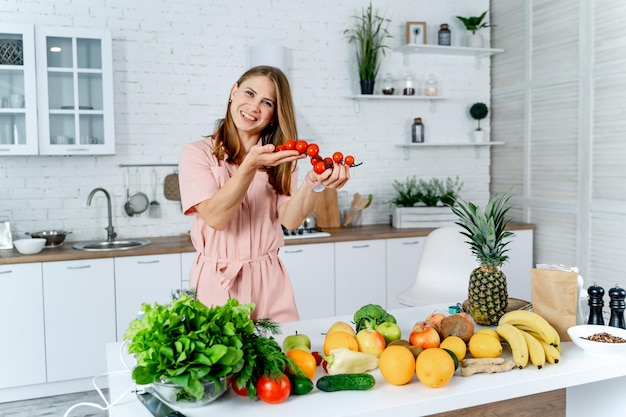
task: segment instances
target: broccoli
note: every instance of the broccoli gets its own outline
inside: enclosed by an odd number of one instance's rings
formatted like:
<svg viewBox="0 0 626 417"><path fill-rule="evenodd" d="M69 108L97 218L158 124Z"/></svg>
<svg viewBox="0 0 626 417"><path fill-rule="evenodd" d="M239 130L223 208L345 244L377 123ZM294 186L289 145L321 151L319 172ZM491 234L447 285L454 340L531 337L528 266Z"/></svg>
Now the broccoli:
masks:
<svg viewBox="0 0 626 417"><path fill-rule="evenodd" d="M354 315L354 323L356 326L356 333L363 329L375 329L380 324L384 322L396 323L395 317L389 313L379 305L373 304L368 304L356 311Z"/></svg>

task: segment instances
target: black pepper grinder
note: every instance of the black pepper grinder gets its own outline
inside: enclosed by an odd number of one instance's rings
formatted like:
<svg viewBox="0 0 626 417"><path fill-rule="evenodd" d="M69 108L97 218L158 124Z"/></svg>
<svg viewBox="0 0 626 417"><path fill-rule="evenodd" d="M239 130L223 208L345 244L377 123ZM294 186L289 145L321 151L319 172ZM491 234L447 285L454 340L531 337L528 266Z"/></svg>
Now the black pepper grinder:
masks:
<svg viewBox="0 0 626 417"><path fill-rule="evenodd" d="M588 292L589 298L588 302L589 308L589 316L587 324L604 325L604 322L602 309L604 305L603 297L604 295L604 289L596 284L594 284L588 288Z"/></svg>
<svg viewBox="0 0 626 417"><path fill-rule="evenodd" d="M626 329L626 324L624 318L624 311L626 307L626 301L625 303L626 293L626 289L620 288L616 285L615 287L610 289L609 292L610 300L609 305L611 310L611 314L610 318L609 325L610 326Z"/></svg>

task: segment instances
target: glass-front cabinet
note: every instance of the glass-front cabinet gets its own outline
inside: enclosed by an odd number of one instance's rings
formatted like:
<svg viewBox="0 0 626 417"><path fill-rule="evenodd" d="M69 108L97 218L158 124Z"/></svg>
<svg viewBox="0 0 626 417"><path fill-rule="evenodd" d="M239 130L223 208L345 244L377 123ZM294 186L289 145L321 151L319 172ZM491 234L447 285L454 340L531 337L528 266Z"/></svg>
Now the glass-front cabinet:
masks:
<svg viewBox="0 0 626 417"><path fill-rule="evenodd" d="M39 111L39 153L50 155L87 154L114 154L115 148L113 101L112 61L111 36L108 30L81 29L76 28L37 27L36 34L38 99Z"/></svg>
<svg viewBox="0 0 626 417"><path fill-rule="evenodd" d="M7 155L33 155L38 153L37 136L37 115L36 76L34 26L25 24L10 24L0 23L0 156Z"/></svg>

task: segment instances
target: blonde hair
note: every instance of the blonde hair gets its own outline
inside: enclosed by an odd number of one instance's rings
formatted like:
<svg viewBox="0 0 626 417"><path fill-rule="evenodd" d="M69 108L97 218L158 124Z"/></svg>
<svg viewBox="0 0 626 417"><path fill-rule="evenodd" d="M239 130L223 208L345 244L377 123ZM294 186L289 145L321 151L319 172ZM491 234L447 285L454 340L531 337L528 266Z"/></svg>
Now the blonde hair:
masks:
<svg viewBox="0 0 626 417"><path fill-rule="evenodd" d="M277 103L273 121L261 133L262 144L272 144L276 146L284 143L289 139L297 139L297 130L292 96L289 83L286 76L280 69L269 66L256 66L246 71L235 83L239 86L248 78L256 76L266 76L275 84ZM230 112L231 101L229 101L227 107L225 118L220 120L213 135L215 142L214 154L217 158L237 165L241 163L243 159L240 142L236 128ZM278 194L290 195L291 175L296 165L294 163L265 168L270 183Z"/></svg>

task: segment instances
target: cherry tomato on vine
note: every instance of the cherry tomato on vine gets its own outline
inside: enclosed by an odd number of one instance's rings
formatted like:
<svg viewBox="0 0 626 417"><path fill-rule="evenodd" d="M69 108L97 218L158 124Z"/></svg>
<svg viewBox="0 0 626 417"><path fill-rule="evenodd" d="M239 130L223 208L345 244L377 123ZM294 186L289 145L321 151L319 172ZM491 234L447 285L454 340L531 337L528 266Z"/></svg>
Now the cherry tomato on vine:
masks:
<svg viewBox="0 0 626 417"><path fill-rule="evenodd" d="M315 155L310 158L311 165L315 166L315 164L319 162L323 162L323 159L319 155Z"/></svg>
<svg viewBox="0 0 626 417"><path fill-rule="evenodd" d="M353 156L351 155L347 155L344 160L345 164L346 165L350 167L354 165L354 161L355 161Z"/></svg>
<svg viewBox="0 0 626 417"><path fill-rule="evenodd" d="M277 404L286 400L289 396L291 388L289 378L283 374L276 380L272 380L270 377L262 376L258 379L256 388L258 397L263 401L270 404Z"/></svg>
<svg viewBox="0 0 626 417"><path fill-rule="evenodd" d="M305 153L307 150L308 146L309 146L307 142L303 140L299 140L296 144L296 150L301 154Z"/></svg>
<svg viewBox="0 0 626 417"><path fill-rule="evenodd" d="M329 157L325 157L324 159L323 157L324 163L325 161L328 166L330 164L331 169L333 164L333 159Z"/></svg>
<svg viewBox="0 0 626 417"><path fill-rule="evenodd" d="M296 150L296 146L297 142L295 140L291 139L290 139L286 141L285 144L286 149L291 150Z"/></svg>
<svg viewBox="0 0 626 417"><path fill-rule="evenodd" d="M322 174L327 168L325 161L320 161L314 164L314 172L317 174Z"/></svg>
<svg viewBox="0 0 626 417"><path fill-rule="evenodd" d="M286 146L284 145L277 145L275 148L275 152L284 151L282 150L287 150Z"/></svg>
<svg viewBox="0 0 626 417"><path fill-rule="evenodd" d="M340 152L335 152L332 157L333 161L336 163L341 163L343 160L343 154Z"/></svg>
<svg viewBox="0 0 626 417"><path fill-rule="evenodd" d="M312 158L318 155L319 151L319 146L316 144L309 144L306 151L307 155Z"/></svg>

